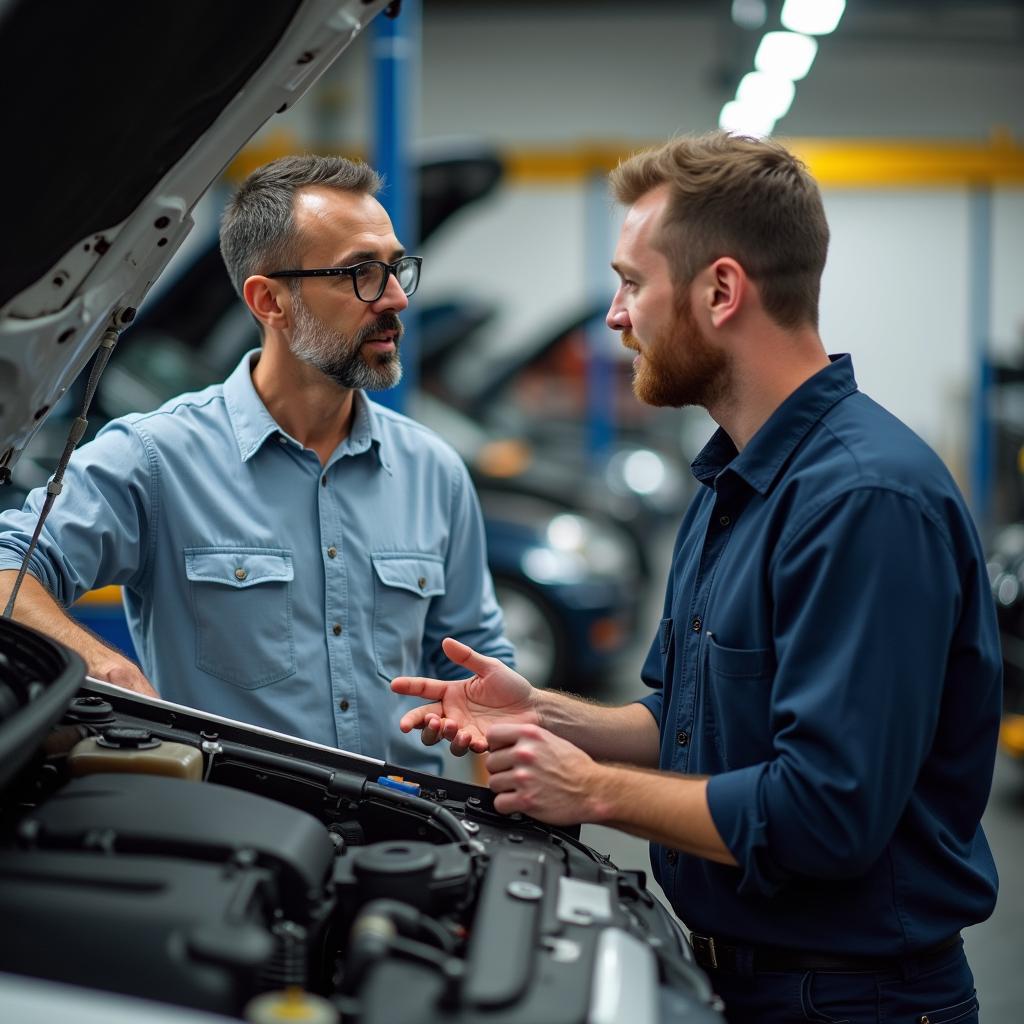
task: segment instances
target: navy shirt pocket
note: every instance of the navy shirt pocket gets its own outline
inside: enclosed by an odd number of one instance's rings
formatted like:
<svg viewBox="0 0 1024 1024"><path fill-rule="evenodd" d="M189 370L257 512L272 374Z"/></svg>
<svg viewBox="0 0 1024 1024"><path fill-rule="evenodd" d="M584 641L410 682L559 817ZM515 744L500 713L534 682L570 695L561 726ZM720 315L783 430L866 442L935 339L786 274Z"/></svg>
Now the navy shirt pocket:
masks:
<svg viewBox="0 0 1024 1024"><path fill-rule="evenodd" d="M768 760L773 756L770 710L771 689L775 671L774 651L770 648L734 648L721 645L712 632L707 632L705 648L705 717L726 771Z"/></svg>
<svg viewBox="0 0 1024 1024"><path fill-rule="evenodd" d="M422 553L378 553L372 555L374 576L373 641L377 670L384 679L389 681L396 676L416 673L420 665L425 624L430 599L445 594L444 566L440 557Z"/></svg>
<svg viewBox="0 0 1024 1024"><path fill-rule="evenodd" d="M291 551L248 547L208 547L184 549L185 569L191 595L196 632L196 664L200 670L244 689L256 689L295 674L296 664L292 619L291 587L294 574Z"/></svg>

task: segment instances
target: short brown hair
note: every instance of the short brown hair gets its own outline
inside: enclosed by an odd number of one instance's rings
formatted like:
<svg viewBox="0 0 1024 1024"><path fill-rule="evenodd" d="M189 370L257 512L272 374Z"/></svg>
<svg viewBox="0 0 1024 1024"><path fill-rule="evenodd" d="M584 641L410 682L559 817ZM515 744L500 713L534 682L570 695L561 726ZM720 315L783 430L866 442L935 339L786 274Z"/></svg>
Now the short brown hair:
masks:
<svg viewBox="0 0 1024 1024"><path fill-rule="evenodd" d="M300 255L297 251L299 240L293 219L295 194L304 187L322 186L356 194L375 195L382 186L382 178L365 163L339 157L306 154L279 158L253 171L229 200L221 219L220 245L223 258L236 292L241 296L243 283L250 276L290 267L298 262Z"/></svg>
<svg viewBox="0 0 1024 1024"><path fill-rule="evenodd" d="M757 283L766 312L782 326L817 325L820 284L830 236L819 189L804 164L778 143L737 136L718 131L699 136L676 137L663 145L636 154L621 163L610 175L611 190L618 201L629 206L656 187L667 185L671 196L660 228L658 246L667 256L675 283L681 287L689 284L700 270L721 256L734 257Z"/></svg>

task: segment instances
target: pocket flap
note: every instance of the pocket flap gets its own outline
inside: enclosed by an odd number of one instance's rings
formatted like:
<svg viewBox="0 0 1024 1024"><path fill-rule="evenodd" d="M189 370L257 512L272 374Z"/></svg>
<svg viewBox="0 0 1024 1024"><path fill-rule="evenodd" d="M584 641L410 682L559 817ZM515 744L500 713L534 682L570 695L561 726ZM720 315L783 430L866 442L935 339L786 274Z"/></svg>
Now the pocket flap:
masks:
<svg viewBox="0 0 1024 1024"><path fill-rule="evenodd" d="M239 588L243 588L267 582L285 582L293 580L294 574L291 553L286 550L250 548L193 548L184 550L186 577L192 581L219 583Z"/></svg>
<svg viewBox="0 0 1024 1024"><path fill-rule="evenodd" d="M708 637L709 667L716 675L739 678L756 678L770 675L776 666L773 649L743 649L723 647L710 633Z"/></svg>
<svg viewBox="0 0 1024 1024"><path fill-rule="evenodd" d="M445 594L444 567L440 560L430 559L422 555L406 555L374 554L372 558L375 572L383 585L401 589L425 598Z"/></svg>

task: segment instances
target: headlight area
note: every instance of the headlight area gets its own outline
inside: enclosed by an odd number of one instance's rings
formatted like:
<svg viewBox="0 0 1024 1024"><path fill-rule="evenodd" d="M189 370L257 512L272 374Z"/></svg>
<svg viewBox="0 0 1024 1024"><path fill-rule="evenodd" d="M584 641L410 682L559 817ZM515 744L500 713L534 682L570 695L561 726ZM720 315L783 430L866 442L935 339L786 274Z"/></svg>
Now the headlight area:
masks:
<svg viewBox="0 0 1024 1024"><path fill-rule="evenodd" d="M632 555L632 545L626 536L608 524L603 524L590 517L578 514L564 513L551 518L542 532L548 547L533 549L524 556L523 570L539 583L574 583L582 581L586 576L613 578L621 582L634 579L637 571Z"/></svg>

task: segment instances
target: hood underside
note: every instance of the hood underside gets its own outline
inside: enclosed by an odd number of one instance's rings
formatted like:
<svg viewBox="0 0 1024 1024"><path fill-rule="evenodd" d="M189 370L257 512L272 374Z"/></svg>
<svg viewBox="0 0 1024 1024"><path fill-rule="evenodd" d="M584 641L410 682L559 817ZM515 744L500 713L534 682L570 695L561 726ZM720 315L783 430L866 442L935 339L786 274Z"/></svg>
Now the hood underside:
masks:
<svg viewBox="0 0 1024 1024"><path fill-rule="evenodd" d="M9 470L41 422L93 354L106 331L126 327L143 296L191 229L193 206L239 150L270 116L292 105L382 8L387 0L281 0L256 6L249 0L182 0L162 10L130 0L107 0L102 4L48 4L22 0L0 4L0 86L8 102L6 132L14 146L0 173L8 206L0 278L0 475Z"/></svg>

